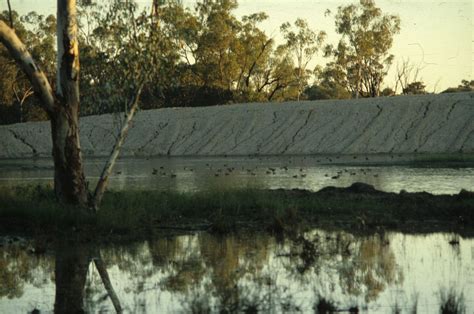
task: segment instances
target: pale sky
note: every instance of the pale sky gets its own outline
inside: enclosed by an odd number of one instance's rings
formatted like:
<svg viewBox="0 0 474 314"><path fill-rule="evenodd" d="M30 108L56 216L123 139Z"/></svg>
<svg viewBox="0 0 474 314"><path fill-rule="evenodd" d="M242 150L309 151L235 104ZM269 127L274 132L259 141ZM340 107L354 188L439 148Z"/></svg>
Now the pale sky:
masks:
<svg viewBox="0 0 474 314"><path fill-rule="evenodd" d="M427 91L432 92L436 86L437 93L449 87L459 85L462 79L473 80L474 58L474 27L473 23L474 7L471 0L376 0L376 4L386 13L399 15L401 19L401 31L394 39L394 44L391 51L396 58L384 85L394 86L394 72L397 62L404 58L408 58L421 69L420 75L422 80L427 84ZM239 8L234 12L239 17L253 13L263 11L269 15L269 19L261 24L261 28L270 36L280 41L279 26L286 21L292 22L299 17L307 20L312 29L326 31L328 35L327 39L328 43L336 43L340 37L335 33L334 17L338 6L359 2L346 0L239 0ZM22 13L34 10L43 14L56 13L56 0L11 0L12 8ZM330 60L317 56L311 66L318 64L323 65ZM193 6L196 0L182 0L186 6ZM6 0L0 0L0 10L7 9ZM141 5L148 5L152 0L137 0ZM333 14L324 18L325 9L331 10Z"/></svg>

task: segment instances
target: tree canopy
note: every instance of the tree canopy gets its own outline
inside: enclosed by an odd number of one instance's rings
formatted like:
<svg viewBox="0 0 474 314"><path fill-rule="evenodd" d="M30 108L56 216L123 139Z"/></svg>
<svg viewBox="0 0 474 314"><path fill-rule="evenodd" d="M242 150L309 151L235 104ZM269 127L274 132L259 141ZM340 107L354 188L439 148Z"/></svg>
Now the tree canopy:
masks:
<svg viewBox="0 0 474 314"><path fill-rule="evenodd" d="M340 84L346 86L356 98L360 96L367 97L374 97L379 96L384 77L385 77L395 56L388 52L392 46L394 37L400 30L400 18L395 15L384 14L380 8L376 6L374 1L370 0L361 0L359 5L353 4L339 7L335 18L336 32L342 36L336 48L331 47L327 49L329 54L332 53L335 58L335 63L343 74Z"/></svg>
<svg viewBox="0 0 474 314"><path fill-rule="evenodd" d="M422 81L416 78L397 77L395 86L387 86L384 81L395 56L389 52L400 29L400 17L385 13L371 0L362 0L358 3L340 6L334 17L336 32L340 37L336 45L322 46L326 40L326 31L312 29L307 21L298 18L293 23L285 22L280 27L282 42L277 42L274 36L267 35L260 25L269 18L265 12L257 12L238 18L234 13L238 5L237 0L200 0L192 7L187 7L179 0L151 0L143 8L134 1L109 0L105 1L80 1L78 5L78 36L81 59L81 115L100 114L126 110L124 98L130 98L140 82L144 82L140 108L147 109L165 107L217 105L241 102L254 102L317 99L337 99L355 97L373 97L403 93L425 93ZM4 47L0 47L0 69L3 74L0 78L0 124L47 119L46 115L34 105L39 103L27 79L14 63ZM21 16L12 10L12 19L16 33L29 49L50 80L55 77L56 17L43 16L34 12ZM461 86L444 92L472 89L468 83ZM0 19L6 22L10 20L8 10L0 13Z"/></svg>

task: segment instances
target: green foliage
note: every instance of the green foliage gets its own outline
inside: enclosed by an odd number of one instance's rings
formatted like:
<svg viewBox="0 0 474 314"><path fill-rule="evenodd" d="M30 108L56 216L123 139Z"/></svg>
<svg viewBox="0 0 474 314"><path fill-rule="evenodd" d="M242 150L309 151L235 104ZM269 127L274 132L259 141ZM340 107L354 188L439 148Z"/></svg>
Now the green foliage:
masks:
<svg viewBox="0 0 474 314"><path fill-rule="evenodd" d="M384 89L383 89L381 94L386 97L389 96L393 96L395 95L395 91L392 89L388 87Z"/></svg>
<svg viewBox="0 0 474 314"><path fill-rule="evenodd" d="M314 71L317 78L314 85L306 89L305 93L308 99L312 100L321 99L347 99L351 97L350 92L346 89L345 85L341 84L344 80L344 72L342 68L337 64L333 62L329 62L323 70L317 67Z"/></svg>
<svg viewBox="0 0 474 314"><path fill-rule="evenodd" d="M326 32L312 30L304 19L296 19L293 24L283 23L280 29L284 42L279 45L259 27L269 17L262 11L239 18L233 13L238 6L237 0L199 0L191 10L178 0L150 1L149 6L139 7L137 0L78 1L78 12L81 70L81 115L100 114L127 110L124 106L143 82L144 86L140 108L147 109L163 107L212 105L242 102L283 101L303 98L310 99L347 98L351 95L376 96L394 56L388 54L394 35L399 32L400 21L396 16L383 14L372 1L362 1L360 5L340 6L336 18L336 30L342 36L337 47L326 46L323 55L335 57L323 68L312 72L307 66L321 51ZM46 119L46 115L34 106L38 103L28 81L12 60L4 47L0 47L0 103L1 123ZM13 11L14 28L48 76L54 87L56 22L54 16L46 17L33 12L21 17ZM2 20L8 20L8 11L0 14ZM310 87L311 78L316 79Z"/></svg>
<svg viewBox="0 0 474 314"><path fill-rule="evenodd" d="M52 231L73 228L93 228L97 234L126 234L138 236L148 232L159 226L179 225L189 223L211 225L216 232L228 232L238 227L237 220L245 227L269 230L277 232L290 230L301 223L310 224L320 222L324 225L328 221L337 222L352 228L367 230L381 226L392 228L402 227L405 221L419 222L421 227L426 227L423 222L427 220L451 221L455 224L457 220L462 225L444 224L445 228L450 229L454 226L465 228L472 228L474 198L472 193L466 192L451 196L434 196L423 193L407 193L399 195L371 190L355 192L352 187L345 190L334 188L327 188L319 192L271 190L217 190L188 193L149 191L110 191L105 194L100 211L95 215L88 214L78 208L64 206L56 202L53 191L50 187L34 186L24 187L0 187L0 219L3 223L0 227L16 229L31 233L41 230Z"/></svg>
<svg viewBox="0 0 474 314"><path fill-rule="evenodd" d="M469 81L467 80L462 80L462 83L457 87L453 87L449 88L442 92L443 93L465 92L467 92L474 91L474 80Z"/></svg>
<svg viewBox="0 0 474 314"><path fill-rule="evenodd" d="M426 86L422 83L424 82L416 81L416 82L409 83L407 87L403 89L403 94L413 95L418 94L426 94L425 88Z"/></svg>
<svg viewBox="0 0 474 314"><path fill-rule="evenodd" d="M338 84L335 84L331 86L323 85L314 85L305 89L304 94L308 100L313 100L336 99L349 99L351 96L349 92L342 86Z"/></svg>
<svg viewBox="0 0 474 314"><path fill-rule="evenodd" d="M3 44L0 48L0 70L1 74L0 79L0 124L7 123L46 119L46 114L36 108L39 102L33 95L33 92L29 81L10 56ZM37 61L37 63L45 72L50 74L50 78L54 77L55 57L55 39L56 20L53 15L45 16L32 12L20 17L17 12L12 11L12 18L16 33L27 47L31 47L30 52ZM0 19L4 21L8 21L8 11L4 11L0 13Z"/></svg>
<svg viewBox="0 0 474 314"><path fill-rule="evenodd" d="M123 106L136 91L141 83L150 84L165 71L165 63L173 63L177 60L176 47L163 29L164 26L157 23L157 17L152 16L145 11L139 12L137 4L133 1L113 1L99 4L89 4L79 11L82 23L81 29L88 29L90 33L83 33L85 45L81 48L82 69L83 77L80 89L84 91L82 113L87 114L127 110Z"/></svg>
<svg viewBox="0 0 474 314"><path fill-rule="evenodd" d="M296 60L295 79L298 91L297 98L299 101L300 96L304 89L311 74L311 73L307 68L309 62L310 62L321 47L327 34L323 30L318 33L310 29L306 21L302 19L297 19L294 24L294 30L289 22L281 25L280 29L286 41L285 46L292 53Z"/></svg>
<svg viewBox="0 0 474 314"><path fill-rule="evenodd" d="M342 36L336 48L328 47L326 50L328 54L332 54L335 58L335 62L344 70L345 77L338 82L346 87L356 96L373 97L379 95L382 82L387 73L389 67L392 63L394 56L389 51L393 43L393 38L400 30L400 17L393 15L383 14L382 10L375 5L374 1L370 0L363 0L357 5L353 4L339 7L336 17L336 32Z"/></svg>

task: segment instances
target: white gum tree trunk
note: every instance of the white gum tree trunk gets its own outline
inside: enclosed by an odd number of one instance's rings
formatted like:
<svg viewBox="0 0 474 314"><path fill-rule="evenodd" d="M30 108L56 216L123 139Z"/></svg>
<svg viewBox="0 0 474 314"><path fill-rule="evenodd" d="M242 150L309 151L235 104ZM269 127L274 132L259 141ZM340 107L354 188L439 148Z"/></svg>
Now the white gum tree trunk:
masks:
<svg viewBox="0 0 474 314"><path fill-rule="evenodd" d="M77 35L76 0L58 0L57 29L58 46L57 81L57 90L55 94L45 74L37 65L24 45L13 30L4 22L0 20L0 42L6 47L10 54L20 66L32 84L35 94L40 98L42 107L47 113L51 121L51 128L53 148L53 155L55 172L54 177L55 192L58 199L65 203L87 206L88 202L88 193L84 174L79 135L79 74L80 68Z"/></svg>

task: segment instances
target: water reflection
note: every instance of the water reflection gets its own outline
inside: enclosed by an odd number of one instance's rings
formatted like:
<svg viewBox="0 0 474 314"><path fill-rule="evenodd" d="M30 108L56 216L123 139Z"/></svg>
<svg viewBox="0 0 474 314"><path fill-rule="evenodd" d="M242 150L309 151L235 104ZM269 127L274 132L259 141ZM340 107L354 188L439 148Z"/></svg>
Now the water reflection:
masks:
<svg viewBox="0 0 474 314"><path fill-rule="evenodd" d="M272 188L301 188L311 190L318 190L329 185L343 187L348 186L355 182L363 182L373 185L378 189L393 192L398 192L403 189L410 192L423 191L438 194L446 193L451 194L457 193L462 189L470 189L474 180L474 163L470 161L451 163L413 163L414 156L399 156L387 155L371 156L313 156L291 157L238 157L164 158L153 158L149 159L129 158L119 160L110 181L111 187L115 189L131 189L129 188L187 191L242 187ZM0 162L0 184L43 183L52 182L53 169L50 159L32 160L5 160ZM85 163L87 176L92 181L96 180L105 161L97 159L87 159Z"/></svg>
<svg viewBox="0 0 474 314"><path fill-rule="evenodd" d="M56 290L54 309L56 313L83 313L83 308L85 289L85 284L88 270L91 259L91 250L87 246L75 243L60 243L56 251L55 266L55 282Z"/></svg>
<svg viewBox="0 0 474 314"><path fill-rule="evenodd" d="M340 310L356 309L381 313L401 309L406 312L415 308L421 313L434 313L439 311L442 292L450 291L459 297L463 295L463 302L468 313L473 312L474 266L474 240L450 234L410 235L399 233L388 233L369 236L356 236L345 232L316 230L283 239L277 239L265 234L251 234L220 236L203 233L193 235L166 237L128 245L104 247L100 249L78 244L61 243L54 254L38 256L30 253L28 243L3 243L0 250L0 313L31 311L35 308L46 312L60 309L77 310L83 309L87 312L114 311L110 295L104 287L104 281L94 262L99 256L106 265L111 284L125 312L147 312L152 313L175 312L272 312L299 311L310 312L325 302Z"/></svg>

